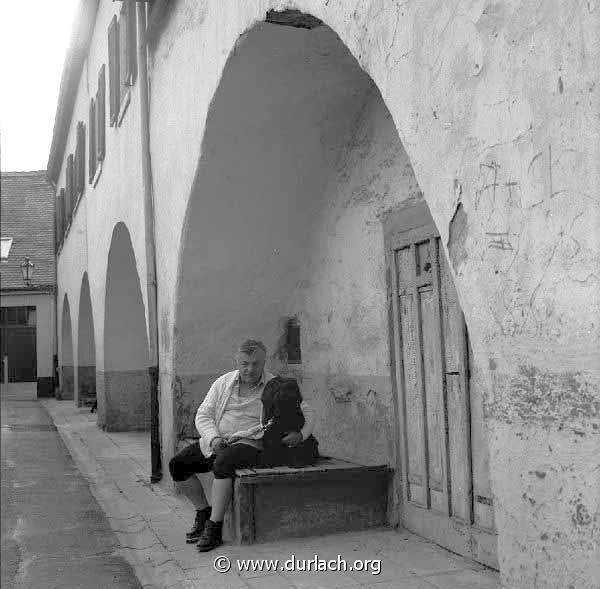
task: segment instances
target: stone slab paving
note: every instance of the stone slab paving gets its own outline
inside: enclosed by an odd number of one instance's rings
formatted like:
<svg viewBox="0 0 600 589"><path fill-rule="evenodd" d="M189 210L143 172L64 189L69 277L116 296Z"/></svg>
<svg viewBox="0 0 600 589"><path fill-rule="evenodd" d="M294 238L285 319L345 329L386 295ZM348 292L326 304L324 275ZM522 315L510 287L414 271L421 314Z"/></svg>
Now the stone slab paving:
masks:
<svg viewBox="0 0 600 589"><path fill-rule="evenodd" d="M95 424L95 416L87 410L77 409L71 401L46 400L44 404L80 470L89 481L90 487L107 518L122 547L118 554L130 562L144 587L160 587L178 589L272 589L278 588L314 589L319 588L430 589L471 588L494 589L501 587L497 573L438 547L406 531L382 529L287 540L241 547L227 544L209 553L199 554L195 547L185 544L184 532L189 528L195 511L184 497L175 494L168 475L158 484L150 485L149 435L141 433L104 433ZM344 559L349 566L359 559L374 559L380 562L378 575L373 570L319 571L311 564L312 570L288 570L291 557L302 563L316 559ZM278 560L276 570L240 571L237 563L243 559ZM217 556L227 557L232 568L224 574L215 570L214 561Z"/></svg>

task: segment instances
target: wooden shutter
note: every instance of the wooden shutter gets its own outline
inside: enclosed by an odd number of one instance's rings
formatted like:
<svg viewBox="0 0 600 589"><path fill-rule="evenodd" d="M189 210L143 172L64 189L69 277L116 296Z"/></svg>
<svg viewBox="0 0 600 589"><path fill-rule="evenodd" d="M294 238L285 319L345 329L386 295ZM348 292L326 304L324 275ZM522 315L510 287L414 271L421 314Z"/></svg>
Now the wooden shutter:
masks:
<svg viewBox="0 0 600 589"><path fill-rule="evenodd" d="M64 240L64 236L67 228L68 220L68 200L65 188L62 188L60 192L61 208L61 241Z"/></svg>
<svg viewBox="0 0 600 589"><path fill-rule="evenodd" d="M74 184L75 202L77 201L77 197L79 194L79 179L80 157L80 143L79 122L76 128L76 145L74 155Z"/></svg>
<svg viewBox="0 0 600 589"><path fill-rule="evenodd" d="M136 2L133 0L126 0L125 4L127 12L127 25L128 69L128 83L131 87L134 83L137 75L137 47L136 8Z"/></svg>
<svg viewBox="0 0 600 589"><path fill-rule="evenodd" d="M103 161L105 154L105 90L106 86L105 75L105 67L103 63L100 69L98 80L98 86L96 98L96 156L98 161Z"/></svg>
<svg viewBox="0 0 600 589"><path fill-rule="evenodd" d="M61 242L63 241L64 235L66 228L66 222L65 199L65 189L61 187L59 198L60 218L61 238Z"/></svg>
<svg viewBox="0 0 600 589"><path fill-rule="evenodd" d="M66 230L67 221L66 220L66 213L65 204L66 200L65 193L65 189L61 187L59 199L60 205L60 227L61 231L60 235L61 239L61 244L64 239L64 234Z"/></svg>
<svg viewBox="0 0 600 589"><path fill-rule="evenodd" d="M55 238L56 246L56 251L57 253L62 242L64 229L63 226L63 218L64 196L64 189L60 189L60 190L56 196L56 207L55 211L56 223L56 234Z"/></svg>
<svg viewBox="0 0 600 589"><path fill-rule="evenodd" d="M75 167L74 174L75 172L75 191L77 197L83 193L85 185L85 126L83 122L79 122L77 125L76 138Z"/></svg>
<svg viewBox="0 0 600 589"><path fill-rule="evenodd" d="M119 24L115 15L109 25L108 32L109 62L109 92L110 114L110 125L115 127L118 116L120 104L120 66L119 37Z"/></svg>
<svg viewBox="0 0 600 589"><path fill-rule="evenodd" d="M88 178L90 185L93 181L96 170L96 103L93 97L90 101L89 112L89 141L88 164Z"/></svg>
<svg viewBox="0 0 600 589"><path fill-rule="evenodd" d="M122 5L119 20L119 51L120 85L120 100L119 107L123 102L127 93L128 81L128 52L127 31L128 27L127 8L127 4L126 2Z"/></svg>
<svg viewBox="0 0 600 589"><path fill-rule="evenodd" d="M72 215L75 202L74 195L75 197L75 192L73 184L73 154L71 154L67 157L66 172L66 197L67 217L69 224L72 219Z"/></svg>

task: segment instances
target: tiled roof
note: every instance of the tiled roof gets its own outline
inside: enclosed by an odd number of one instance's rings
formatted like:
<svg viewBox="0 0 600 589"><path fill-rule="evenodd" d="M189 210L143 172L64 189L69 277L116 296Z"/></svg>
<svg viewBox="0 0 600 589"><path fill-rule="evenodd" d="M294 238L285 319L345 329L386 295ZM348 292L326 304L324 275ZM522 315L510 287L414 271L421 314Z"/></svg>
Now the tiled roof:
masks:
<svg viewBox="0 0 600 589"><path fill-rule="evenodd" d="M7 260L0 261L1 289L22 289L26 286L22 278L20 266L27 255L35 265L32 283L32 288L37 288L56 285L56 276L54 234L55 222L54 218L55 204L55 196L54 191L46 179L46 170L23 172L5 172L0 175L0 236L4 238L13 238L12 246Z"/></svg>

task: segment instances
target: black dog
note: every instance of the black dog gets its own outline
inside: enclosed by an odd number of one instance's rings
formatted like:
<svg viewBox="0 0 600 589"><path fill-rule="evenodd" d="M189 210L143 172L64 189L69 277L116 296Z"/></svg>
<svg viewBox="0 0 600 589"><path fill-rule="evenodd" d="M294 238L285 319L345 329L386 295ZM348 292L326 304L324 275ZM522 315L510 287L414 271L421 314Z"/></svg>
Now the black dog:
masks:
<svg viewBox="0 0 600 589"><path fill-rule="evenodd" d="M266 428L263 437L263 450L261 458L261 466L270 466L285 465L296 468L306 466L316 461L319 456L317 440L311 435L294 447L288 447L282 441L282 437L291 432L300 432L305 423L304 417L301 409L302 397L296 380L292 378L275 377L265 385L261 398L263 405L263 424Z"/></svg>

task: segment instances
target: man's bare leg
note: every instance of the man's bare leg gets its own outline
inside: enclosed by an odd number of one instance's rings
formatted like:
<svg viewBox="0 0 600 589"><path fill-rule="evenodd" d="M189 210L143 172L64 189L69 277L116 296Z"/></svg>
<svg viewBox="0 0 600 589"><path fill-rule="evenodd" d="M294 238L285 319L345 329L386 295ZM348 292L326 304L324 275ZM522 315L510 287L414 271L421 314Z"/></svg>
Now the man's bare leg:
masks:
<svg viewBox="0 0 600 589"><path fill-rule="evenodd" d="M208 504L202 484L198 478L194 475L191 475L187 480L178 482L175 483L180 490L190 499L197 511L207 508Z"/></svg>
<svg viewBox="0 0 600 589"><path fill-rule="evenodd" d="M212 510L210 519L214 522L222 522L224 518L224 515L231 501L233 492L233 483L232 479L228 478L219 479L215 478L212 485Z"/></svg>

